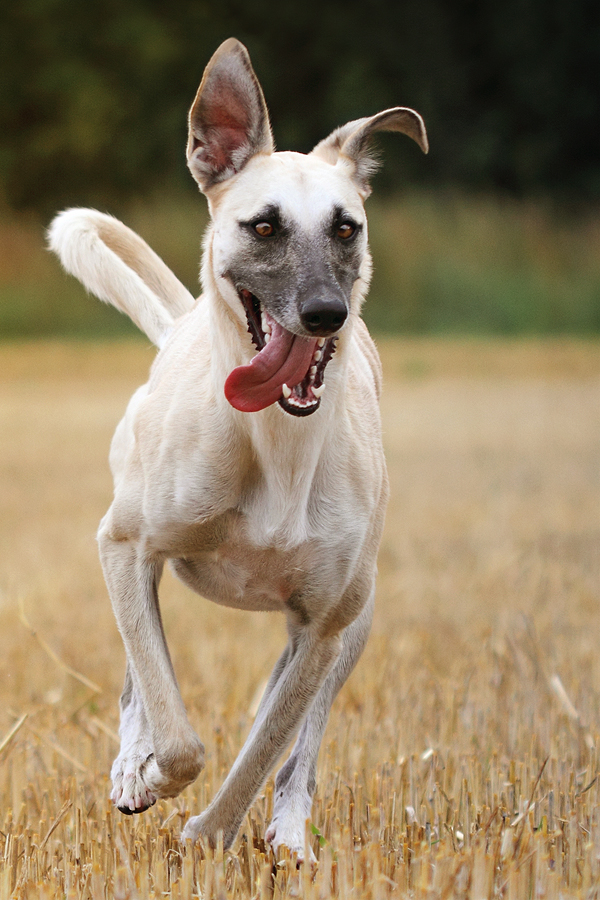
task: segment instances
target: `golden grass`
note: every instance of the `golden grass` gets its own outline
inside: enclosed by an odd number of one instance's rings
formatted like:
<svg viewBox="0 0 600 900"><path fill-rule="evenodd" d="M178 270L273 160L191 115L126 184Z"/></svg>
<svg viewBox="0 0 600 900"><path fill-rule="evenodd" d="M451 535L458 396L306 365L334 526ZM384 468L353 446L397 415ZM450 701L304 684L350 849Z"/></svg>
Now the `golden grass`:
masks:
<svg viewBox="0 0 600 900"><path fill-rule="evenodd" d="M207 746L207 768L178 800L161 802L144 816L125 818L110 808L108 773L116 748L117 704L123 673L123 655L97 562L94 533L112 494L106 459L112 431L133 388L144 379L153 351L140 341L110 345L32 344L0 348L0 898L266 897L439 898L598 898L600 875L600 712L599 519L600 355L594 342L384 341L380 343L387 377L382 407L393 494L381 553L377 611L369 646L334 707L322 749L311 839L319 862L314 872L280 864L274 876L262 839L271 801L271 782L255 803L231 852L182 851L177 838L185 818L211 800L249 729L253 701L285 641L283 622L271 616L220 609L187 592L168 576L164 579L163 608L173 657L192 722Z"/></svg>

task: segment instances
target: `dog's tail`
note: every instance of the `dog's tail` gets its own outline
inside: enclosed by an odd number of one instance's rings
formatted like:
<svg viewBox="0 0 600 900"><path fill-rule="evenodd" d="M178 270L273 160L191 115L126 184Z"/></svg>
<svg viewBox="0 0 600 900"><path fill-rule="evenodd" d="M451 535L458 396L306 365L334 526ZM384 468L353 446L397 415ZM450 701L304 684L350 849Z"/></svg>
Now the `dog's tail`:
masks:
<svg viewBox="0 0 600 900"><path fill-rule="evenodd" d="M55 217L48 230L48 246L58 255L66 271L78 278L90 292L128 315L141 330L160 348L176 319L191 309L195 303L194 298L160 258L138 235L115 218L91 209L75 209L65 210Z"/></svg>

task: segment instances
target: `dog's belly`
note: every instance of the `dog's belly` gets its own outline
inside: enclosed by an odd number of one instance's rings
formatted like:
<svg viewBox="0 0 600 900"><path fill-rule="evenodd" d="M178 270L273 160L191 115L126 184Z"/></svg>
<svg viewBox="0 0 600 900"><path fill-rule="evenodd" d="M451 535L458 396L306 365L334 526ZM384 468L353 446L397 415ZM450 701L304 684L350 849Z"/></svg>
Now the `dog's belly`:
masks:
<svg viewBox="0 0 600 900"><path fill-rule="evenodd" d="M237 545L225 544L217 549L198 553L191 557L171 559L171 565L176 575L195 592L221 605L247 610L262 611L283 611L289 598L302 586L302 573L294 569L289 553L270 549L264 550Z"/></svg>

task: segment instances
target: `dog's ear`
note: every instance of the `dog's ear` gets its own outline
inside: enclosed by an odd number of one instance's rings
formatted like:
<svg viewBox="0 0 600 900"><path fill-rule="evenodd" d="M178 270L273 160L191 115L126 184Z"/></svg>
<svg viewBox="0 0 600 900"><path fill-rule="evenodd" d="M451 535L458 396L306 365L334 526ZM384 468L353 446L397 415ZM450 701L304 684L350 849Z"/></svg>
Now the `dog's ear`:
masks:
<svg viewBox="0 0 600 900"><path fill-rule="evenodd" d="M369 179L377 168L378 162L370 152L371 138L378 131L392 131L404 133L413 139L420 147L424 153L428 152L429 146L425 127L422 117L412 109L397 107L380 112L373 116L352 121L337 129L314 148L313 154L334 165L342 158L349 162L353 168L352 176L362 194L367 197L370 192Z"/></svg>
<svg viewBox="0 0 600 900"><path fill-rule="evenodd" d="M189 134L187 148L188 166L203 192L239 172L252 156L258 153L273 153L274 147L266 104L246 48L236 39L231 38L223 43L213 55L206 68L189 116Z"/></svg>

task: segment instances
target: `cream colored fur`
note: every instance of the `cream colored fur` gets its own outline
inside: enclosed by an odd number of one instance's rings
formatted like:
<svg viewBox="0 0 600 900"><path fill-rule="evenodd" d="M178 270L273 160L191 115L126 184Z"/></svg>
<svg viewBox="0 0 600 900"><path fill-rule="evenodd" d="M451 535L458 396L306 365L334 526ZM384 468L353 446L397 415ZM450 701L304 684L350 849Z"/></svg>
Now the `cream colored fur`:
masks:
<svg viewBox="0 0 600 900"><path fill-rule="evenodd" d="M163 262L137 234L114 218L94 210L69 209L58 215L49 229L49 246L60 258L65 269L80 280L89 291L131 317L135 323L157 346L161 346L177 318L192 309L195 302L193 297Z"/></svg>
<svg viewBox="0 0 600 900"><path fill-rule="evenodd" d="M332 701L360 655L370 629L379 543L388 493L378 408L381 373L377 352L359 315L371 273L363 201L367 193L365 139L374 119L358 120L342 139L337 131L312 154L274 153L263 99L243 46L230 40L212 58L191 113L189 165L207 197L212 220L206 236L202 274L204 292L197 303L142 240L117 221L92 210L71 210L56 217L49 240L65 266L94 293L128 313L160 348L147 384L135 393L113 439L110 458L116 496L99 529L100 552L108 588L129 661L121 706L121 750L113 766L113 800L124 812L142 812L159 797L173 797L198 776L203 765L204 747L188 722L172 667L160 618L157 589L167 559L178 576L195 590L218 603L243 609L280 611L287 617L289 641L274 671L245 744L223 786L206 810L188 820L183 837L215 843L223 831L225 848L232 843L245 814L279 757L297 735L293 752L277 776L272 820L265 836L276 852L283 844L303 858L305 825L315 786L317 754ZM227 402L222 387L229 372L255 355L238 293L227 276L229 259L236 253L240 224L267 200L276 202L303 234L310 234L333 208L344 207L363 228L360 271L352 289L350 314L340 333L337 350L325 373L326 390L317 413L296 419L275 404L255 413L238 412ZM233 83L252 115L239 148L221 164L219 146L206 124L220 107L223 84ZM409 123L427 146L421 122L413 113Z"/></svg>

